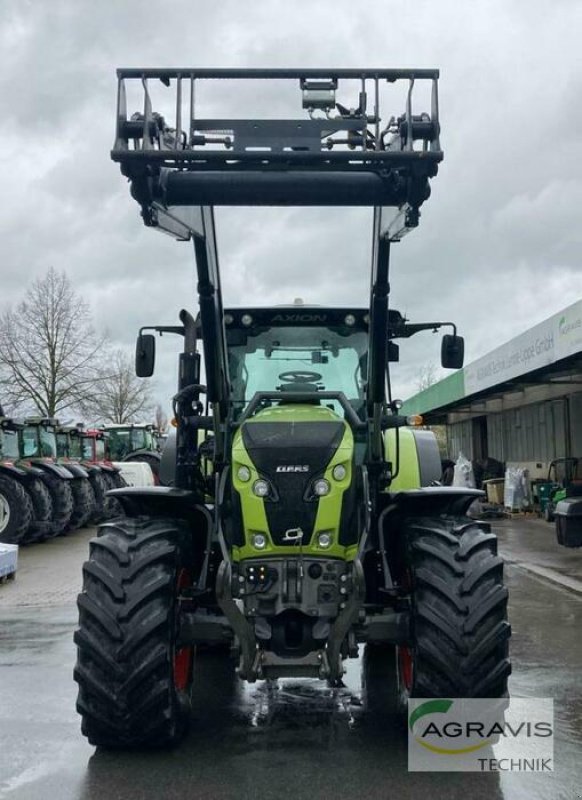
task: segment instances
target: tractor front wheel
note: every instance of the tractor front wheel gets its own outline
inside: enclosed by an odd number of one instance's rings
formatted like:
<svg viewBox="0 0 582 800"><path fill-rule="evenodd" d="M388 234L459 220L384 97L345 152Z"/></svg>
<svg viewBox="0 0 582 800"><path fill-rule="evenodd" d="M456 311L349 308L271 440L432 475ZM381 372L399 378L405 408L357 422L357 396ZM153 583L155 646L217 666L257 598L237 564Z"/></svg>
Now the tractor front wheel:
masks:
<svg viewBox="0 0 582 800"><path fill-rule="evenodd" d="M7 475L0 475L0 542L16 544L24 542L33 517L33 510L31 498L25 488L15 479Z"/></svg>
<svg viewBox="0 0 582 800"><path fill-rule="evenodd" d="M65 532L69 524L74 507L73 492L68 480L48 471L44 473L44 479L51 497L53 513L53 529L50 536L57 536Z"/></svg>
<svg viewBox="0 0 582 800"><path fill-rule="evenodd" d="M79 685L77 708L82 718L82 731L92 744L113 749L166 746L177 742L186 731L190 710L193 649L179 645L179 596L188 576L188 526L180 520L140 518L123 518L101 525L98 537L90 541L90 556L83 569L83 590L78 599L79 627L74 636L78 651L75 679Z"/></svg>
<svg viewBox="0 0 582 800"><path fill-rule="evenodd" d="M27 543L40 542L53 535L54 530L53 515L53 508L51 495L43 480L39 478L34 478L27 486L32 502L33 508L33 519L25 539Z"/></svg>
<svg viewBox="0 0 582 800"><path fill-rule="evenodd" d="M92 471L89 475L90 486L93 494L92 503L92 512L88 523L95 525L103 521L106 516L106 492L109 488L101 471Z"/></svg>
<svg viewBox="0 0 582 800"><path fill-rule="evenodd" d="M106 495L105 500L106 518L110 519L121 516L124 516L123 508L119 500L114 497ZM107 491L124 487L126 484L120 474L115 472L103 472L103 478Z"/></svg>
<svg viewBox="0 0 582 800"><path fill-rule="evenodd" d="M411 592L412 638L410 647L397 647L397 666L400 695L403 700L409 697L437 697L498 698L507 695L507 680L511 670L508 655L508 643L511 630L507 618L507 590L503 584L503 563L497 552L497 539L486 526L464 518L431 518L413 519L407 524L408 568L407 579Z"/></svg>
<svg viewBox="0 0 582 800"><path fill-rule="evenodd" d="M75 477L70 482L73 495L73 499L74 505L68 527L69 531L84 527L88 522L94 512L94 495L88 477Z"/></svg>

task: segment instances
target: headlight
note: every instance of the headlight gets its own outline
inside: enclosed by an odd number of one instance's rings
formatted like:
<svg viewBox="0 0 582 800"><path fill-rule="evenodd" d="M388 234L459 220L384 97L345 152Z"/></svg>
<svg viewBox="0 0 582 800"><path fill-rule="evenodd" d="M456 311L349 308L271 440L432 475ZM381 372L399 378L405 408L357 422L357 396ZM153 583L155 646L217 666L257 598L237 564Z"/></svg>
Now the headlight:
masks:
<svg viewBox="0 0 582 800"><path fill-rule="evenodd" d="M350 327L354 326L356 322L356 317L352 314L347 314L344 320L345 324Z"/></svg>
<svg viewBox="0 0 582 800"><path fill-rule="evenodd" d="M263 479L259 479L254 482L253 487L253 491L256 496L264 498L268 496L270 492L270 487L269 482Z"/></svg>
<svg viewBox="0 0 582 800"><path fill-rule="evenodd" d="M342 464L338 464L333 468L332 473L334 479L338 481L344 480L347 474L347 468Z"/></svg>
<svg viewBox="0 0 582 800"><path fill-rule="evenodd" d="M250 480L251 474L250 469L244 465L240 465L237 471L237 478L242 482L246 482Z"/></svg>
<svg viewBox="0 0 582 800"><path fill-rule="evenodd" d="M332 534L328 532L321 532L317 538L318 546L326 549L330 547L332 543Z"/></svg>
<svg viewBox="0 0 582 800"><path fill-rule="evenodd" d="M265 535L266 534L258 533L252 535L251 540L252 544L254 548L260 550L265 549L267 543L267 539Z"/></svg>
<svg viewBox="0 0 582 800"><path fill-rule="evenodd" d="M241 323L242 321L243 326L248 327L252 326L253 320L252 316L248 314L244 314L241 318Z"/></svg>
<svg viewBox="0 0 582 800"><path fill-rule="evenodd" d="M329 494L331 488L329 483L326 479L322 478L315 481L313 485L313 491L316 496L321 497Z"/></svg>

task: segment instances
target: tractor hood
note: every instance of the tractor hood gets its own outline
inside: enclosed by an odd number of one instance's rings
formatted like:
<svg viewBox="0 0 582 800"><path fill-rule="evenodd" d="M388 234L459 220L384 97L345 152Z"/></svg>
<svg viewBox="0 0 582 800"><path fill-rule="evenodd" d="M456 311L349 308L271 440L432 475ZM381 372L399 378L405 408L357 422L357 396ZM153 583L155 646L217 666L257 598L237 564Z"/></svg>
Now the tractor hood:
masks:
<svg viewBox="0 0 582 800"><path fill-rule="evenodd" d="M233 487L239 499L242 516L241 540L249 537L252 531L260 531L269 536L270 546L281 547L288 543L289 531L300 529L304 535L303 545L308 546L316 532L325 530L333 533L334 544L343 546L347 544L340 535L343 499L352 485L353 435L347 423L332 410L326 407L291 403L264 410L242 424L233 441ZM267 494L258 497L253 487L257 481L262 482ZM315 483L323 478L324 492L321 496L315 491ZM343 470L333 478L333 468L341 464Z"/></svg>
<svg viewBox="0 0 582 800"><path fill-rule="evenodd" d="M312 474L324 470L341 444L347 426L345 422L330 409L324 407L290 404L262 411L242 426L241 431L242 440L246 450L258 471L268 476L279 474L306 473Z"/></svg>

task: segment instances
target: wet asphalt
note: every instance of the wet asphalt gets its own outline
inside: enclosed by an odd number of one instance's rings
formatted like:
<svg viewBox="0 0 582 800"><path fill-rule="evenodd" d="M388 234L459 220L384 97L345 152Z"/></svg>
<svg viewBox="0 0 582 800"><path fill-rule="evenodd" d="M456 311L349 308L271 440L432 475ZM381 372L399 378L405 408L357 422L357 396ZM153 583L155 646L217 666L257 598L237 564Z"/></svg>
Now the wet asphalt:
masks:
<svg viewBox="0 0 582 800"><path fill-rule="evenodd" d="M510 592L510 616L513 628L511 693L520 697L554 697L556 718L555 771L551 774L496 773L486 774L438 773L408 773L405 729L393 709L394 672L390 658L361 649L360 659L349 661L344 689L331 690L319 682L290 680L246 686L235 677L232 663L221 654L202 654L196 660L195 699L190 735L176 750L154 753L112 753L97 751L83 739L75 706L76 686L71 678L75 656L72 635L76 622L75 597L80 584L80 566L86 555L90 530L22 550L18 579L0 586L0 800L127 800L254 798L391 798L425 800L484 798L576 800L582 796L582 594L560 584L560 576L582 581L582 554L555 549L550 526L513 520L499 523L501 549L509 558L506 574Z"/></svg>

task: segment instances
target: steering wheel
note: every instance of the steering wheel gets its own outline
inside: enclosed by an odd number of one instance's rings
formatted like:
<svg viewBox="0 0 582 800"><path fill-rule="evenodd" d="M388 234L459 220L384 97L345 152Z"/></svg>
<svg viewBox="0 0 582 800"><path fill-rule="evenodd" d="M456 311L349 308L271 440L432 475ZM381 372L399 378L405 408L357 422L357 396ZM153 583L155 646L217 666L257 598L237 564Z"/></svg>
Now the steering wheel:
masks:
<svg viewBox="0 0 582 800"><path fill-rule="evenodd" d="M299 383L307 383L316 382L322 380L322 375L318 373L310 371L294 370L290 370L282 373L278 376L280 380L287 381L292 384Z"/></svg>

